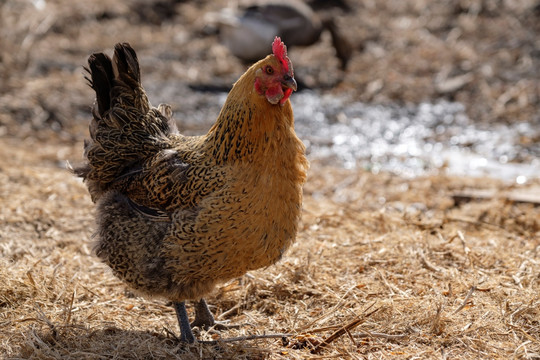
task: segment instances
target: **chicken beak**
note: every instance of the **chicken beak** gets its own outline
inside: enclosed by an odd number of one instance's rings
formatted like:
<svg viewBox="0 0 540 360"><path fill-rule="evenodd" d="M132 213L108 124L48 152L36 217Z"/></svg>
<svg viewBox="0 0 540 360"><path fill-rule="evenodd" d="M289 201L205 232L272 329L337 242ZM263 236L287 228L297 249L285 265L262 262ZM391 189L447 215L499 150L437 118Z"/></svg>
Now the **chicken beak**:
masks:
<svg viewBox="0 0 540 360"><path fill-rule="evenodd" d="M284 87L291 89L294 91L298 90L297 89L297 83L293 76L287 74L285 75L284 76L282 82L281 82Z"/></svg>

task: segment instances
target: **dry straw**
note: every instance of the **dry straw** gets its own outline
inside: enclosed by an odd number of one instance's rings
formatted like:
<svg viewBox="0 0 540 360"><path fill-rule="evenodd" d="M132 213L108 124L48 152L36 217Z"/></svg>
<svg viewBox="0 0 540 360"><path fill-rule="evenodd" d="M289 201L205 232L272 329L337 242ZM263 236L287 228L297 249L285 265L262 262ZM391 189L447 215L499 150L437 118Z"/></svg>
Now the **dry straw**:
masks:
<svg viewBox="0 0 540 360"><path fill-rule="evenodd" d="M76 147L41 142L38 155L24 142L5 140L6 155L1 161L0 185L3 205L0 232L0 351L4 358L47 359L236 358L300 359L305 358L439 358L465 359L515 357L532 359L540 355L539 248L540 208L534 204L509 202L504 197L467 202L455 207L451 195L464 189L477 188L506 191L509 187L495 181L437 176L406 180L388 175L333 169L313 164L306 190L303 219L298 241L281 263L223 285L208 299L219 318L242 326L222 333L211 331L197 334L202 341L190 347L178 343L173 308L160 299L143 299L130 292L91 254L92 208L83 185L57 164L59 153L81 151ZM533 194L540 184L519 187Z"/></svg>

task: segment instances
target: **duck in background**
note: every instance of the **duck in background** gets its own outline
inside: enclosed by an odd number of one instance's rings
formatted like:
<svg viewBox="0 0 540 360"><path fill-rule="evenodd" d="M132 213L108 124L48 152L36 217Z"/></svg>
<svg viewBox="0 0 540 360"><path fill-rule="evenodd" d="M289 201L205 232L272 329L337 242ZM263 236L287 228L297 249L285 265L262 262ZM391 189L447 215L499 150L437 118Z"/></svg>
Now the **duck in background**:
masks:
<svg viewBox="0 0 540 360"><path fill-rule="evenodd" d="M222 43L237 57L245 62L252 62L265 56L269 51L269 45L275 36L280 36L289 48L296 46L308 46L314 44L320 39L322 33L325 29L330 32L333 46L336 52L336 56L340 61L340 66L342 70L346 69L348 62L352 55L353 48L350 42L340 31L334 19L336 15L331 11L324 9L319 13L315 12L307 3L299 0L259 0L234 9L225 7L221 12L208 14L206 23L216 27Z"/></svg>

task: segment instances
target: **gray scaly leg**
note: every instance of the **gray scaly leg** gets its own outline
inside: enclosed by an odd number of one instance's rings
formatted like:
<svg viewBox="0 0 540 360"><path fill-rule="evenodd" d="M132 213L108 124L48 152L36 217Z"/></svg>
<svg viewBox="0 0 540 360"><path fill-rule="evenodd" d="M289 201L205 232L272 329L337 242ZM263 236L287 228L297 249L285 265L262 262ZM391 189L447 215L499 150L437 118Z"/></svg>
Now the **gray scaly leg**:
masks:
<svg viewBox="0 0 540 360"><path fill-rule="evenodd" d="M191 325L193 327L198 327L207 330L215 325L215 320L213 315L209 309L207 304L205 300L202 299L195 303L195 319Z"/></svg>
<svg viewBox="0 0 540 360"><path fill-rule="evenodd" d="M227 325L226 323L215 320L213 315L209 309L207 304L205 300L202 299L195 303L195 320L191 324L192 327L198 327L207 330L211 328L218 330L223 330L233 328L238 328L238 325Z"/></svg>
<svg viewBox="0 0 540 360"><path fill-rule="evenodd" d="M174 302L173 305L176 312L177 317L179 324L181 335L180 340L183 342L194 343L195 339L190 326L189 320L185 306L185 302Z"/></svg>

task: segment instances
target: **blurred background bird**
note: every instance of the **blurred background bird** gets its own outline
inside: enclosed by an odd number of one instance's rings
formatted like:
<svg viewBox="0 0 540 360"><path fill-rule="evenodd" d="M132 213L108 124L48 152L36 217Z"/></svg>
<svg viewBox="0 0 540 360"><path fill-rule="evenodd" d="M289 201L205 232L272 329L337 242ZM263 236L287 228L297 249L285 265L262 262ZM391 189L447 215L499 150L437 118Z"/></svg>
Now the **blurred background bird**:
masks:
<svg viewBox="0 0 540 360"><path fill-rule="evenodd" d="M336 12L328 9L321 9L318 13L307 3L300 0L259 0L246 3L236 8L224 8L221 12L208 14L206 18L207 22L216 26L219 33L220 41L230 50L233 55L246 62L252 62L266 55L269 50L269 45L274 36L280 36L289 47L298 46L309 46L320 40L321 34L325 29L330 32L336 56L340 62L341 69L345 70L353 52L353 48L349 40L340 30L335 20Z"/></svg>
<svg viewBox="0 0 540 360"><path fill-rule="evenodd" d="M295 239L301 210L302 186L306 178L307 163L304 145L295 134L293 113L289 98L296 86L292 64L282 41L276 37L272 46L273 53L251 66L234 85L215 123L205 136L184 136L178 133L169 105L151 106L141 84L139 65L135 51L127 44L116 44L113 60L103 53L92 54L88 61L89 83L96 93L96 102L90 127L90 140L85 143L86 164L75 170L84 179L93 200L97 205L97 240L95 251L99 258L111 267L115 275L140 292L173 300L181 331L181 341L194 342L191 326L210 327L216 323L203 298L218 283L238 277L250 270L268 266L278 261ZM195 321L189 326L184 300L196 300Z"/></svg>

